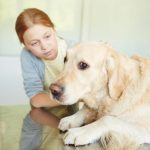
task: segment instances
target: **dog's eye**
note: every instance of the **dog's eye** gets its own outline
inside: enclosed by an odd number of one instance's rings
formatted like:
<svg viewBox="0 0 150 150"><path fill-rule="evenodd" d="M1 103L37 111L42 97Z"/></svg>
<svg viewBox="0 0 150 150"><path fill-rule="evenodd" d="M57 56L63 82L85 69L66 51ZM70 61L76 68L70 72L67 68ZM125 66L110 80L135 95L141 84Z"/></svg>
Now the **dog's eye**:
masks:
<svg viewBox="0 0 150 150"><path fill-rule="evenodd" d="M64 61L64 63L66 63L68 59L67 60L67 56L65 56Z"/></svg>
<svg viewBox="0 0 150 150"><path fill-rule="evenodd" d="M82 61L78 63L78 67L80 70L84 70L88 68L90 66L88 64Z"/></svg>

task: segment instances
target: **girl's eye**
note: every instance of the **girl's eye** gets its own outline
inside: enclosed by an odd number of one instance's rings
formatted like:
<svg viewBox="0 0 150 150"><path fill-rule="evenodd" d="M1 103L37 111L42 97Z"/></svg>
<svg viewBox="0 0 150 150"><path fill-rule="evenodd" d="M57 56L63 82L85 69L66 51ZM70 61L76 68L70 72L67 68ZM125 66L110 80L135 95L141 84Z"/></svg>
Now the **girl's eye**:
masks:
<svg viewBox="0 0 150 150"><path fill-rule="evenodd" d="M35 42L30 44L33 46L39 45L38 44L38 42Z"/></svg>
<svg viewBox="0 0 150 150"><path fill-rule="evenodd" d="M46 35L46 38L50 38L50 35Z"/></svg>

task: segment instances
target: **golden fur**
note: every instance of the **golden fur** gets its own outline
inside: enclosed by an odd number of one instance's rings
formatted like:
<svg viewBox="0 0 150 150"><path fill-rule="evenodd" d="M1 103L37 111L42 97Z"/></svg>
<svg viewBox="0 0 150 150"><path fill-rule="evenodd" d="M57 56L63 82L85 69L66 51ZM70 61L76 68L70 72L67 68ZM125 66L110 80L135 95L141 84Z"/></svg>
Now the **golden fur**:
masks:
<svg viewBox="0 0 150 150"><path fill-rule="evenodd" d="M80 43L68 51L67 60L64 70L55 83L53 83L50 87L53 97L57 99L62 105L70 105L80 101L84 101L85 106L74 115L64 118L60 121L59 128L62 130L68 130L64 137L64 143L69 144L82 145L94 142L99 139L104 149L119 150L134 149L142 143L150 143L150 59L139 56L128 57L117 52L112 48L106 44L97 42ZM87 118L90 118L93 122L81 127L81 125L88 122ZM95 114L94 119L91 119L90 114ZM90 111L89 110L95 113L86 113Z"/></svg>

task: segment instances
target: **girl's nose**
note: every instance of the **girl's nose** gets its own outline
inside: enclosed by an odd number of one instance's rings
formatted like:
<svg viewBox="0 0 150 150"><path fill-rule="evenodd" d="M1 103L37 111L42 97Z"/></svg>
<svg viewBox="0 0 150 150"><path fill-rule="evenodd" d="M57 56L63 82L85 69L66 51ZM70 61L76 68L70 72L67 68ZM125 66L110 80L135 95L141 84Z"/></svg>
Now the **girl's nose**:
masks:
<svg viewBox="0 0 150 150"><path fill-rule="evenodd" d="M42 41L41 42L41 48L42 50L46 50L47 49L47 45L46 42Z"/></svg>

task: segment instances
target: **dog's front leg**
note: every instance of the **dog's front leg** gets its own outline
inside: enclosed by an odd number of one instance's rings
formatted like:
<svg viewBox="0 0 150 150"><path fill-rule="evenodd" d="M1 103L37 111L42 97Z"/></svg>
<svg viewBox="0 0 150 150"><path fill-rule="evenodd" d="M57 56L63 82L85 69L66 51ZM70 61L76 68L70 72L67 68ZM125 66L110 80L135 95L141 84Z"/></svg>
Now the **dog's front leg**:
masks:
<svg viewBox="0 0 150 150"><path fill-rule="evenodd" d="M97 140L103 137L104 140L108 133L112 133L111 137L115 133L117 133L118 137L115 137L119 139L121 134L121 137L128 137L128 138L133 140L137 143L139 144L144 143L150 143L150 133L148 132L143 128L142 128L135 124L127 122L112 116L105 116L100 119L90 124L81 127L70 129L68 131L64 136L64 143L67 144L73 144L77 146L78 145L83 145L87 144L92 143ZM124 140L123 142L125 142Z"/></svg>
<svg viewBox="0 0 150 150"><path fill-rule="evenodd" d="M86 108L84 107L78 111L74 114L70 116L62 118L60 121L58 128L63 131L65 131L71 128L78 127L79 127L85 123L86 113Z"/></svg>

